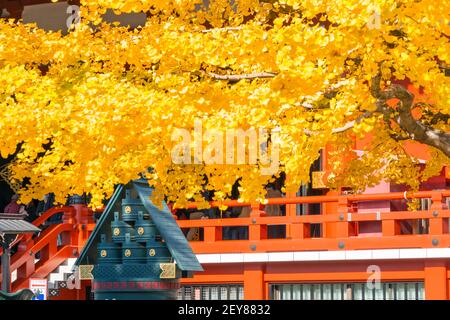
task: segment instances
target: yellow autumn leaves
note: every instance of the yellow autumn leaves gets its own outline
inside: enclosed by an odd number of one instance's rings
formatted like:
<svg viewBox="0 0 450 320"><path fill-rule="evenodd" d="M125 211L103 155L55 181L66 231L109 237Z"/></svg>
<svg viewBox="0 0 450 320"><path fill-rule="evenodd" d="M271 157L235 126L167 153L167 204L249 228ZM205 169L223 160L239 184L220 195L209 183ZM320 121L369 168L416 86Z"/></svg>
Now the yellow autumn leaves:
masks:
<svg viewBox="0 0 450 320"><path fill-rule="evenodd" d="M333 135L333 130L353 121L366 111L374 111L374 101L370 93L370 82L383 60L384 80L409 78L417 88L421 86L438 111L449 115L450 80L440 69L439 61L449 62L448 22L449 0L432 6L432 1L345 1L235 1L233 6L226 0L210 1L209 7L196 0L151 1L147 0L82 0L82 23L70 34L46 32L35 27L0 20L0 151L3 158L19 150L11 167L14 179L28 183L21 191L22 201L54 191L60 202L67 194L91 192L95 206L111 194L116 183L126 183L151 167L148 179L155 188L155 199L166 199L181 207L192 199L201 201L203 189L216 190L215 200L230 197L232 184L239 178L242 201L257 200L265 197L264 185L274 177L261 175L257 165L175 165L169 153L175 144L170 137L175 128L192 129L197 118L202 120L206 129L266 128L280 131L280 170L289 175L285 190L296 191L300 184L309 182L309 169L327 143L335 145L332 156L336 159L331 184L348 186L358 189L388 179L416 187L419 180L437 173L448 159L435 149L432 162L423 174L417 170L418 160L407 155L401 143L392 140L382 117L376 114L342 133ZM102 23L101 17L107 8L118 12L149 12L146 26L133 30ZM368 133L374 136L361 159L338 161L352 153L350 136L364 137ZM274 73L273 78L243 80L236 82L217 80L214 75L249 75L263 72ZM441 129L448 129L448 123L438 123ZM386 154L396 155L386 160Z"/></svg>

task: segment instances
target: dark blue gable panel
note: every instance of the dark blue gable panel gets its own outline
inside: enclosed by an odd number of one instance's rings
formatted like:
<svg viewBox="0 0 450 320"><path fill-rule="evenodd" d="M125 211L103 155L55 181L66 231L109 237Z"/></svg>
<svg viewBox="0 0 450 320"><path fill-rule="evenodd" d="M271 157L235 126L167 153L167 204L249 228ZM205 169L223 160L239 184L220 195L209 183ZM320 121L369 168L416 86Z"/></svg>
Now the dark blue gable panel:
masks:
<svg viewBox="0 0 450 320"><path fill-rule="evenodd" d="M95 264L97 259L97 244L100 243L100 238L101 234L106 234L110 238L111 231L110 224L114 219L114 211L120 211L120 200L124 194L124 186L119 184L116 189L108 203L104 211L100 217L94 229L76 261L74 266L84 265Z"/></svg>
<svg viewBox="0 0 450 320"><path fill-rule="evenodd" d="M203 271L202 267L198 261L189 244L165 203L163 203L163 208L162 210L156 206L150 201L150 197L152 190L148 185L146 180L140 179L142 180L134 180L133 185L139 196L139 197L166 243L179 268L184 271Z"/></svg>

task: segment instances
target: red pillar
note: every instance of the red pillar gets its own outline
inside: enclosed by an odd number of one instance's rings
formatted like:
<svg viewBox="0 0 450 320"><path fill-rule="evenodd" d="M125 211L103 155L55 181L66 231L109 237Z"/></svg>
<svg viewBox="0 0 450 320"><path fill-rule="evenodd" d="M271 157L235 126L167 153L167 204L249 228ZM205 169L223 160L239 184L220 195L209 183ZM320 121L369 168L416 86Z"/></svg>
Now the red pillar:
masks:
<svg viewBox="0 0 450 320"><path fill-rule="evenodd" d="M426 261L425 264L425 282L425 296L426 300L445 300L449 299L448 294L448 290L447 267L445 261Z"/></svg>
<svg viewBox="0 0 450 320"><path fill-rule="evenodd" d="M244 300L261 300L265 299L265 294L264 271L264 265L260 264L249 263L245 265L244 270Z"/></svg>

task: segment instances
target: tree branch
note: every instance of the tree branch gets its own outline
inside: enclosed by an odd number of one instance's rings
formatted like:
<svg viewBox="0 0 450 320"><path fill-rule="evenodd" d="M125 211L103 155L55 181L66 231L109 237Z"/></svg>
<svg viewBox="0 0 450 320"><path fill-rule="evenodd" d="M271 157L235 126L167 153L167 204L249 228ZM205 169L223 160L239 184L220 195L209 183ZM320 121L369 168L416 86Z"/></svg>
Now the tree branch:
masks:
<svg viewBox="0 0 450 320"><path fill-rule="evenodd" d="M278 73L269 72L265 72L246 74L225 75L222 75L210 72L205 73L210 77L216 80L237 81L243 80L247 79L248 80L260 78L274 78L277 74Z"/></svg>
<svg viewBox="0 0 450 320"><path fill-rule="evenodd" d="M390 112L386 104L387 101L395 98L399 100L397 111L399 116L394 119L401 129L412 139L436 148L440 150L448 157L450 157L450 134L426 125L423 123L415 119L412 114L414 95L401 85L393 84L384 90L381 89L381 75L378 75L372 78L371 94L377 99L377 105L383 113Z"/></svg>
<svg viewBox="0 0 450 320"><path fill-rule="evenodd" d="M367 111L365 113L361 115L355 120L350 121L341 127L336 128L332 129L332 134L335 134L342 133L348 130L354 128L355 124L359 124L363 119L371 117L374 113L375 112ZM311 131L307 129L304 130L304 131L306 135L310 136L318 134L318 132Z"/></svg>

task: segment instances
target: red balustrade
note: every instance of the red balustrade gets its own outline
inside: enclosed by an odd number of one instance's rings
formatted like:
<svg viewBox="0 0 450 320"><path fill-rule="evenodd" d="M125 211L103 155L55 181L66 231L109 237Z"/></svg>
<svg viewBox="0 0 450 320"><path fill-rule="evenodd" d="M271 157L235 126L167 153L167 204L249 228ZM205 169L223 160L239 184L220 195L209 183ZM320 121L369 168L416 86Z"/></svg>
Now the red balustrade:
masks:
<svg viewBox="0 0 450 320"><path fill-rule="evenodd" d="M450 190L441 191L426 191L409 194L401 193L371 194L336 196L320 196L273 198L267 199L266 205L289 205L318 203L323 204L334 204L336 209L313 215L293 215L291 210L289 215L272 217L265 215L264 205L248 203L242 203L235 201L211 202L211 207L218 207L222 206L235 207L252 206L250 217L244 218L228 218L197 220L178 220L179 226L184 229L193 228L203 229L203 241L190 241L195 253L221 253L287 251L318 250L406 248L450 247L449 225L450 211L443 202L446 197L450 197ZM357 203L362 202L393 200L409 200L431 198L432 204L429 210L357 213ZM416 220L428 221L428 231L423 234L403 234L401 227L402 222ZM248 239L234 240L223 240L224 227L236 227L239 226L248 227ZM376 235L363 236L359 231L359 225L363 222L381 223L381 232ZM286 225L286 237L281 239L267 239L268 225ZM322 236L311 236L311 229L312 225L322 225ZM197 203L191 203L188 208L197 208Z"/></svg>
<svg viewBox="0 0 450 320"><path fill-rule="evenodd" d="M38 236L30 234L24 235L18 238L13 245L18 244L18 251L12 256L11 263L11 272L17 271L17 278L11 285L13 291L15 291L28 286L28 281L29 277L45 278L61 264L67 259L78 255L95 226L93 219L93 212L88 208L81 205L73 205L75 206L55 207L50 209L44 213L32 223L43 230ZM57 224L49 224L49 219L54 216L63 213L62 222ZM37 260L37 253L39 257Z"/></svg>

